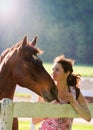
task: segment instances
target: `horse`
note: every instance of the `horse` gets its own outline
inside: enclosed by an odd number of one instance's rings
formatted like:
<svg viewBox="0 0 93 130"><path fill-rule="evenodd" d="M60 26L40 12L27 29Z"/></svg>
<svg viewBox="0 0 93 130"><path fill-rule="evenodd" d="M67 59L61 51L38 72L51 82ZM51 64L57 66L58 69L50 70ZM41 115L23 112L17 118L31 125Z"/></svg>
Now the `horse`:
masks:
<svg viewBox="0 0 93 130"><path fill-rule="evenodd" d="M6 49L7 50L3 51L0 57L0 100L4 98L8 98L12 100L13 100L14 96L15 89L17 84L30 90L41 96L48 102L49 102L56 99L57 101L57 92L58 94L57 88L54 82L51 77L46 70L43 65L42 61L39 57L38 54L41 54L42 52L43 51L36 47L37 40L37 36L36 36L31 40L33 41L28 41L28 39L26 35L23 39L11 47ZM15 119L13 121L13 130L18 130L18 121L19 120Z"/></svg>

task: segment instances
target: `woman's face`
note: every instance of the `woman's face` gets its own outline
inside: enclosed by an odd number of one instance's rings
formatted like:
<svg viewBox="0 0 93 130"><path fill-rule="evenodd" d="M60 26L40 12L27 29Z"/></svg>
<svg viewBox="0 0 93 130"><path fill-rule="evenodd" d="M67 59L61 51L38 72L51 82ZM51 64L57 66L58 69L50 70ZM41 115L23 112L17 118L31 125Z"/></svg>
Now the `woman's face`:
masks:
<svg viewBox="0 0 93 130"><path fill-rule="evenodd" d="M61 81L66 78L67 78L67 73L65 73L63 68L61 64L59 63L54 63L52 70L52 76L53 80L57 81Z"/></svg>

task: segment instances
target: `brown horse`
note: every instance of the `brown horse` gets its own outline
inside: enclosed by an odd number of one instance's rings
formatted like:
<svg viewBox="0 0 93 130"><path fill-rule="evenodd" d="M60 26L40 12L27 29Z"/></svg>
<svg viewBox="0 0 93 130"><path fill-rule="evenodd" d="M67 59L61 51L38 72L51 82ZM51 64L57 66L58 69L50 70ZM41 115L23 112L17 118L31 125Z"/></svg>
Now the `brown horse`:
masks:
<svg viewBox="0 0 93 130"><path fill-rule="evenodd" d="M1 55L0 60L0 99L7 98L11 99L13 100L15 89L17 84L23 87L25 87L33 91L44 98L45 100L49 102L55 99L57 99L57 89L52 79L45 69L42 64L42 62L38 56L39 53L41 53L41 50L35 47L37 39L35 36L31 43L27 40L27 36L25 36L23 40L19 42L10 48L6 49ZM18 125L15 123L14 122L13 129L13 130L17 130L18 129ZM13 121L16 122L17 120Z"/></svg>

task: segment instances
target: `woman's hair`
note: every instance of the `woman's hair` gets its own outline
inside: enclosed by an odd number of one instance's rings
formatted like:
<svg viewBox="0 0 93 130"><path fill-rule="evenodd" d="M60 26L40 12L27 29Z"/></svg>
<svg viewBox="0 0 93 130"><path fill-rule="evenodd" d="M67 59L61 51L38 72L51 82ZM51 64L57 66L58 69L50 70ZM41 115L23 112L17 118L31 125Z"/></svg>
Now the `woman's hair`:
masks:
<svg viewBox="0 0 93 130"><path fill-rule="evenodd" d="M65 73L69 71L70 73L68 77L67 78L67 82L68 86L78 86L79 81L81 78L80 79L81 75L79 74L75 75L74 73L73 75L73 67L75 60L66 58L64 55L60 55L62 56L59 56L54 59L54 63L60 63L61 64L63 68Z"/></svg>

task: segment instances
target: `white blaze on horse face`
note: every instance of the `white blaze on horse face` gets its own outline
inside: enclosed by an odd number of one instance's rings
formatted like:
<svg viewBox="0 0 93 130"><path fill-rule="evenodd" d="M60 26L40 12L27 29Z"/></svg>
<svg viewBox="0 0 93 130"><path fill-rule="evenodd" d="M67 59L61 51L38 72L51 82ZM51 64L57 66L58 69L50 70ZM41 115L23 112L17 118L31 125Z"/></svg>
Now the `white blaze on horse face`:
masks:
<svg viewBox="0 0 93 130"><path fill-rule="evenodd" d="M37 55L32 55L32 56L35 60L38 59Z"/></svg>

